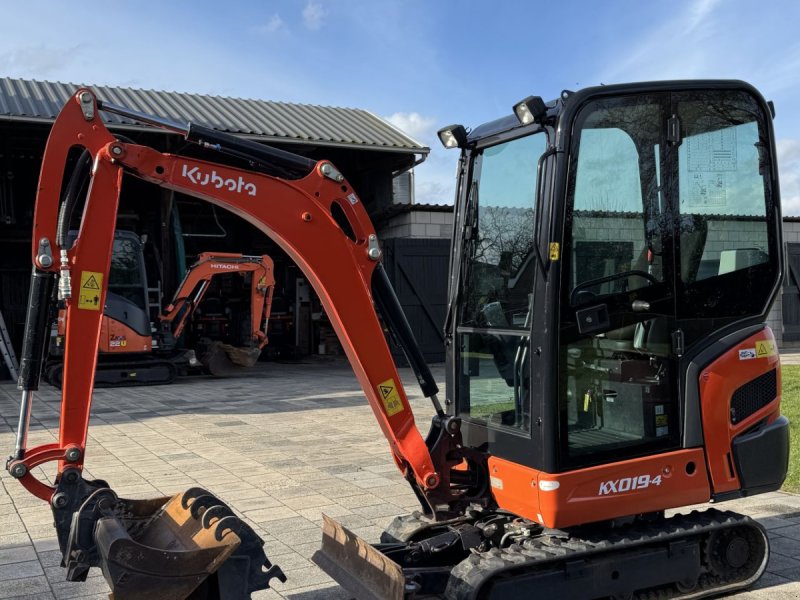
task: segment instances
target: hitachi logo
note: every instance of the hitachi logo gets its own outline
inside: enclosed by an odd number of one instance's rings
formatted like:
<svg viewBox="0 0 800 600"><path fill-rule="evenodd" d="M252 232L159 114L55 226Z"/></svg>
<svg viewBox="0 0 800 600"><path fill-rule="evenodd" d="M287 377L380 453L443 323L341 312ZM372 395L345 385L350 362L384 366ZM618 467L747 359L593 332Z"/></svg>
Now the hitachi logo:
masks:
<svg viewBox="0 0 800 600"><path fill-rule="evenodd" d="M212 170L210 174L203 171L198 167L189 168L185 163L182 167L182 176L197 185L204 186L210 185L218 189L226 189L231 192L246 193L251 196L256 196L256 184L245 181L241 175L237 180L230 178L225 179Z"/></svg>
<svg viewBox="0 0 800 600"><path fill-rule="evenodd" d="M235 264L213 263L211 263L210 266L213 269L237 270L240 269L239 265Z"/></svg>

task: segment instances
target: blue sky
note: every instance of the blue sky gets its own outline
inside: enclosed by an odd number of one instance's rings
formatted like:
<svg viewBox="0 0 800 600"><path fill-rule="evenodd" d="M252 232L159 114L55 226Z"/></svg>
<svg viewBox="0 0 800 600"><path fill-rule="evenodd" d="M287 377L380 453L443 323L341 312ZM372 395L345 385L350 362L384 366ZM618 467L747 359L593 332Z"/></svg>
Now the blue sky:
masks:
<svg viewBox="0 0 800 600"><path fill-rule="evenodd" d="M282 0L255 2L148 1L90 4L31 1L7 3L0 26L0 76L93 83L363 108L386 118L432 149L431 157L417 169L417 202L451 203L456 154L442 150L434 134L439 127L458 121L470 127L509 113L513 103L532 93L553 99L562 89L637 80L710 77L746 79L776 103L779 161L785 214L800 213L800 1L688 0L665 3L645 0L546 2L539 0L450 1L400 0Z"/></svg>

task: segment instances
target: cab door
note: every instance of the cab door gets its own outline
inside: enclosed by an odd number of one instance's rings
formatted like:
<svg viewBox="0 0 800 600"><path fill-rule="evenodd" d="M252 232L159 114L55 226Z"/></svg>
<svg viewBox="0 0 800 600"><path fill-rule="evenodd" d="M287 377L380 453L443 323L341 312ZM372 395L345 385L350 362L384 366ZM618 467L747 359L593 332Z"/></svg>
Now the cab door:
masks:
<svg viewBox="0 0 800 600"><path fill-rule="evenodd" d="M656 93L599 98L590 101L577 113L570 152L561 276L559 344L559 471L631 458L678 447L680 441L676 359L681 351L681 333L676 326L675 252L676 231L682 231L670 202L673 172L671 165L669 95Z"/></svg>

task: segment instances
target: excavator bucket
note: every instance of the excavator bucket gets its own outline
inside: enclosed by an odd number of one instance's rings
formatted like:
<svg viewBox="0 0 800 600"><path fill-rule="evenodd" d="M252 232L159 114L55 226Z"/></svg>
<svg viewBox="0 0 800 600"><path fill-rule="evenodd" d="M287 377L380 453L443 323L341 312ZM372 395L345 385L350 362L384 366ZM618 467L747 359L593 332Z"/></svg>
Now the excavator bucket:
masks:
<svg viewBox="0 0 800 600"><path fill-rule="evenodd" d="M231 361L232 362L237 365L249 368L255 365L261 353L261 349L257 347L235 346L224 344L223 343L222 348L226 353Z"/></svg>
<svg viewBox="0 0 800 600"><path fill-rule="evenodd" d="M217 377L234 376L241 373L242 367L251 368L256 364L262 351L257 347L237 347L217 341L213 341L204 346L199 356L199 360L210 374Z"/></svg>
<svg viewBox="0 0 800 600"><path fill-rule="evenodd" d="M122 500L106 487L93 492L74 516L65 554L65 565L68 569L68 580L83 580L90 566L99 566L112 591L112 600L210 600L247 600L253 591L267 588L272 577L287 581L282 571L267 560L263 550L263 542L254 531L217 498L201 488L194 488L168 499L144 500ZM94 522L91 551L86 553L86 535Z"/></svg>
<svg viewBox="0 0 800 600"><path fill-rule="evenodd" d="M405 579L401 566L377 550L367 542L328 516L323 514L322 548L313 555L312 560L358 600L403 600L405 592Z"/></svg>

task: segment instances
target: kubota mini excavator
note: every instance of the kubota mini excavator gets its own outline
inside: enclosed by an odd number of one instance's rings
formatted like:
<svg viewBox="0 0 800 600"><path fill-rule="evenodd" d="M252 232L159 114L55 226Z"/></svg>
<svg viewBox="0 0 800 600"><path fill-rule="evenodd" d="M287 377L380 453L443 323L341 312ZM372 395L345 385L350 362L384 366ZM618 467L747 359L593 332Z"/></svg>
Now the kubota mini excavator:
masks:
<svg viewBox="0 0 800 600"><path fill-rule="evenodd" d="M95 379L95 386L140 385L165 384L173 381L177 373L176 363L186 362L185 353L176 351L177 343L208 290L213 278L229 273L251 274L247 335L232 336L239 344L209 339L200 339L192 350L206 370L212 375L221 376L235 373L236 366L253 367L268 341L267 333L275 283L273 261L268 255L248 256L236 253L203 252L188 269L171 302L159 315L156 326L151 322L148 307L148 288L141 241L134 232L117 230L115 234L106 300L104 306ZM50 384L60 387L62 383L66 310L60 310L44 368L44 376ZM81 284L85 294L100 291L95 279L89 278ZM230 319L220 317L226 324ZM73 243L74 235L68 238Z"/></svg>
<svg viewBox="0 0 800 600"><path fill-rule="evenodd" d="M750 85L736 81L676 81L606 86L563 93L552 103L532 96L515 105L513 114L470 131L455 125L439 132L445 146L461 148L446 329L447 388L443 405L383 269L377 237L358 196L331 162L315 161L191 124L187 126L98 101L84 88L70 99L53 126L43 161L35 221L31 299L20 382L23 391L16 451L7 468L33 494L50 502L68 579L82 580L90 567L100 566L116 598L246 597L282 573L266 560L259 537L214 496L201 489L150 501L120 499L104 482L82 478L101 315L96 304L71 288L93 275L105 293L119 190L124 174L206 200L242 216L276 241L301 268L321 299L389 445L396 463L421 502L421 512L397 518L374 547L326 517L318 563L360 598L526 599L531 598L698 598L740 590L761 577L769 556L765 529L747 517L715 509L664 518L666 509L778 490L788 470L788 421L780 415L780 367L773 332L763 323L782 281L781 221L771 106ZM48 306L54 279L67 303L64 387L58 442L27 449L26 433L46 330ZM245 161L245 169L173 155L118 140L102 125L100 109L179 132L189 141ZM56 243L56 219L67 153L77 144L92 155L92 180L76 245L65 253ZM418 431L373 304L401 342L436 415L425 439ZM55 485L36 480L30 470L47 461L59 461Z"/></svg>

